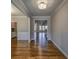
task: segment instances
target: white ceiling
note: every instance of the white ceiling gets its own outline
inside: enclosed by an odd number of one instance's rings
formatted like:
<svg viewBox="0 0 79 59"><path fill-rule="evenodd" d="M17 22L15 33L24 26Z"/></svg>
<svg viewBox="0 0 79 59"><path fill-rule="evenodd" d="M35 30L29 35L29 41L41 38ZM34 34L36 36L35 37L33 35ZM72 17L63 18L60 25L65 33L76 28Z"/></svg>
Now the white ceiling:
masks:
<svg viewBox="0 0 79 59"><path fill-rule="evenodd" d="M12 4L11 5L11 15L14 16L20 16L24 15L21 11Z"/></svg>
<svg viewBox="0 0 79 59"><path fill-rule="evenodd" d="M38 9L37 2L39 0L12 0L12 3L18 7L20 9L18 10L25 11L25 12L22 12L26 14L26 11L28 13L32 16L49 16L57 9L55 8L59 8L57 7L65 0L48 0L48 4L46 9L44 10L42 10ZM23 9L23 7L24 7L24 8ZM28 10L25 10L26 9Z"/></svg>
<svg viewBox="0 0 79 59"><path fill-rule="evenodd" d="M42 10L38 9L37 2L39 0L22 0L25 5L29 10L32 15L35 16L50 16L53 11L53 9L54 11L56 7L57 9L57 6L64 0L48 0L48 4L46 9L44 10Z"/></svg>

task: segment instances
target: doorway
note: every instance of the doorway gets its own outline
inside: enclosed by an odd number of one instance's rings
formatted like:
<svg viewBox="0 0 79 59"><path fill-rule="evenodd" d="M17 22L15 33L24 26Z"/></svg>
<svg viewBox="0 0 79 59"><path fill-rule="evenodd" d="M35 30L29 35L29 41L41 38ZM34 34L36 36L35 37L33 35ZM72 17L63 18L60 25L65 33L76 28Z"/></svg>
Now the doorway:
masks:
<svg viewBox="0 0 79 59"><path fill-rule="evenodd" d="M47 20L35 20L34 23L34 38L36 41L37 42L43 42L47 40L48 39L47 30L48 32Z"/></svg>
<svg viewBox="0 0 79 59"><path fill-rule="evenodd" d="M11 22L11 39L14 40L18 40L16 39L17 37L17 22Z"/></svg>

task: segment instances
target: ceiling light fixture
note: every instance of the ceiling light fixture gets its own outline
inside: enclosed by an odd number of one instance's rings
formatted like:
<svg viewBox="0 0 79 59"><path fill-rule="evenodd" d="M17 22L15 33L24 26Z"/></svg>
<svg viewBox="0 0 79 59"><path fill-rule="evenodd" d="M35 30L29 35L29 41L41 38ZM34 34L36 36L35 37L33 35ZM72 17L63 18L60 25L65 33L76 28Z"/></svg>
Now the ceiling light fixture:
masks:
<svg viewBox="0 0 79 59"><path fill-rule="evenodd" d="M38 8L41 9L46 9L47 7L47 2L48 4L47 0L38 0L37 4L38 2Z"/></svg>

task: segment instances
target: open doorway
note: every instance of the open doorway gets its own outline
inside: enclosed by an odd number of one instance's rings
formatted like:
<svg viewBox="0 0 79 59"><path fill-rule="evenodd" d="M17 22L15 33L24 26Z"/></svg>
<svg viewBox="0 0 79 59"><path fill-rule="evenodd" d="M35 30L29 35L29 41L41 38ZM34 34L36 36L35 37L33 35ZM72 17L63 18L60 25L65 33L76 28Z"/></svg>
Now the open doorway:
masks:
<svg viewBox="0 0 79 59"><path fill-rule="evenodd" d="M34 23L34 38L36 41L37 42L41 41L42 43L45 39L45 42L48 38L47 31L48 31L47 20L35 20Z"/></svg>
<svg viewBox="0 0 79 59"><path fill-rule="evenodd" d="M11 38L12 40L16 40L17 36L17 23L15 22L11 22Z"/></svg>

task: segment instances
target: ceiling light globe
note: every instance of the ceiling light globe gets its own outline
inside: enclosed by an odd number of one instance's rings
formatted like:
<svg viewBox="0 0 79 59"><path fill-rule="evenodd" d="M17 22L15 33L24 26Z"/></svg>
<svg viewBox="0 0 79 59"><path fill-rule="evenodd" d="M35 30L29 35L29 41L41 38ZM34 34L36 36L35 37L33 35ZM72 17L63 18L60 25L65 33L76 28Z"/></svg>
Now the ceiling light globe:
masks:
<svg viewBox="0 0 79 59"><path fill-rule="evenodd" d="M42 3L38 5L38 8L41 9L46 9L47 5L43 3Z"/></svg>

